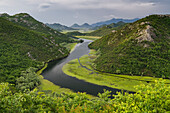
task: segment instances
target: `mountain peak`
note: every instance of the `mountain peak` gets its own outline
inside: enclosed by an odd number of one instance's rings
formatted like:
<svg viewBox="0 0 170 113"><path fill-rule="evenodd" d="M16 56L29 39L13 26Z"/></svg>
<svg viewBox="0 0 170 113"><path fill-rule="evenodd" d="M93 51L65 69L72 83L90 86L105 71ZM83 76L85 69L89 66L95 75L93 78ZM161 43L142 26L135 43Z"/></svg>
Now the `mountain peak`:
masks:
<svg viewBox="0 0 170 113"><path fill-rule="evenodd" d="M79 25L76 23L71 26L72 27L74 28L75 27L80 27L80 25Z"/></svg>
<svg viewBox="0 0 170 113"><path fill-rule="evenodd" d="M24 17L32 17L27 13L20 13L13 16L17 17L21 17L19 16Z"/></svg>
<svg viewBox="0 0 170 113"><path fill-rule="evenodd" d="M84 23L82 26L86 25L91 26L87 23Z"/></svg>
<svg viewBox="0 0 170 113"><path fill-rule="evenodd" d="M0 13L0 17L9 17L10 15L6 13L2 13L1 15Z"/></svg>

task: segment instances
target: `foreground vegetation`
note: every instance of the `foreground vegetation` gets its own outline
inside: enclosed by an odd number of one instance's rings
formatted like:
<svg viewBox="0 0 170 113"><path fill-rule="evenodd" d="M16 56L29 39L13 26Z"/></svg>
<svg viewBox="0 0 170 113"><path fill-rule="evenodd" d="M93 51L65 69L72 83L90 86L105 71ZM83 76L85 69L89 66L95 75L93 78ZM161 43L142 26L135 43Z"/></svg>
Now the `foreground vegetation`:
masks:
<svg viewBox="0 0 170 113"><path fill-rule="evenodd" d="M0 86L0 112L4 113L13 112L13 113L20 112L20 113L27 112L46 112L73 113L71 112L78 113L82 112L95 113L100 113L121 112L138 112L136 113L147 112L168 113L170 110L169 105L170 107L170 87L168 86L161 80L162 81L155 81L155 84L151 84L147 85L141 84L140 86L136 87L138 90L138 92L134 94L129 94L127 93L123 94L119 92L118 95L113 95L114 99L109 98L107 97L111 96L109 91L105 91L103 94L99 94L99 98L95 98L89 99L86 94L82 93L72 94L61 94L59 95L55 93L50 94L46 95L45 93L41 92L37 92L36 88L32 91L25 93L17 92L15 92L10 88L13 87L9 84L5 83L1 83Z"/></svg>
<svg viewBox="0 0 170 113"><path fill-rule="evenodd" d="M143 84L148 84L149 82L153 83L156 80L158 80L158 78L149 77L145 76L132 76L128 75L112 74L96 71L92 68L94 64L93 63L93 62L97 57L98 52L94 51L96 50L91 50L90 54L89 55L85 55L78 60L78 59L73 60L69 62L65 65L63 67L63 72L70 76L76 77L76 78L84 80L88 82L100 85L102 85L114 88L128 90L128 91L132 91L136 92L136 89L133 87L142 83ZM170 79L169 81L167 78L166 83L170 83Z"/></svg>
<svg viewBox="0 0 170 113"><path fill-rule="evenodd" d="M93 42L88 46L93 49L100 50L101 54L100 55L94 62L95 63L94 68L97 70L110 73L122 74L131 75L138 75L142 76L143 75L159 77L166 78L170 78L170 38L169 40L170 34L170 16L168 15L152 15L147 17L130 24L128 24L121 29L115 32L105 36L102 38Z"/></svg>

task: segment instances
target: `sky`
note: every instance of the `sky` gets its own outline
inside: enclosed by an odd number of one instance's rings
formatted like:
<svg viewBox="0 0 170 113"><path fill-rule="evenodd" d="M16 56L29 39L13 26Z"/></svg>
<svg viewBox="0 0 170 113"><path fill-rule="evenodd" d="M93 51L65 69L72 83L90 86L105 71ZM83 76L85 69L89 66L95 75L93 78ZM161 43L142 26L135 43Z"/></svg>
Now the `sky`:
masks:
<svg viewBox="0 0 170 113"><path fill-rule="evenodd" d="M19 13L28 13L36 19L42 22L47 23L59 23L65 25L70 26L75 23L81 24L85 23L89 23L90 24L115 18L123 18L125 19L140 18L153 14L170 14L170 0L0 0L0 13L7 13L11 15L13 15Z"/></svg>

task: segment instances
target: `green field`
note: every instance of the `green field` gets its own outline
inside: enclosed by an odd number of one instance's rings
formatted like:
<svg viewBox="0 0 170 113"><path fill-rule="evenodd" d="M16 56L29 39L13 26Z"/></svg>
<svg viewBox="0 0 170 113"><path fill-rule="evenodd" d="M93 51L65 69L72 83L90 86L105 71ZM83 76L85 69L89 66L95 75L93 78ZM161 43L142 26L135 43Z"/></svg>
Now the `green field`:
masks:
<svg viewBox="0 0 170 113"><path fill-rule="evenodd" d="M75 36L78 38L87 39L92 40L96 40L102 38L98 36Z"/></svg>
<svg viewBox="0 0 170 113"><path fill-rule="evenodd" d="M145 84L149 84L146 82L154 82L154 81L159 79L160 78L156 78L144 76L139 76L121 75L105 73L98 72L93 69L92 66L93 65L92 62L97 56L96 55L95 56L96 52L95 50L91 50L90 54L89 55L85 55L80 58L80 61L82 65L88 67L86 68L91 69L91 71L84 68L79 64L78 59L75 59L66 64L63 68L63 72L67 74L68 75L84 80L88 82L100 85L102 85L114 88L127 90L130 91L135 91L137 90L133 87L142 83ZM166 80L166 83L170 83L170 80Z"/></svg>
<svg viewBox="0 0 170 113"><path fill-rule="evenodd" d="M75 46L76 46L77 43L62 43L61 45L64 47L66 47L68 51L72 52L73 51Z"/></svg>

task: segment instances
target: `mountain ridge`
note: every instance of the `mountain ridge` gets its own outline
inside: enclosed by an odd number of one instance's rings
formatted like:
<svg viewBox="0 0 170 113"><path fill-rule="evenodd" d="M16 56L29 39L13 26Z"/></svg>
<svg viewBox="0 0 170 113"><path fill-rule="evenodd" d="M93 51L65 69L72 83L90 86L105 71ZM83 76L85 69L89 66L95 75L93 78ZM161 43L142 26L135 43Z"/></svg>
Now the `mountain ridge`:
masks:
<svg viewBox="0 0 170 113"><path fill-rule="evenodd" d="M45 34L56 39L58 39L59 43L64 42L68 42L68 41L72 42L72 39L61 33L60 32L49 27L43 23L38 21L28 14L26 13L18 13L20 14L16 14L12 16L5 14L1 14L0 17L2 17L12 22L17 24L30 30L36 31L42 34Z"/></svg>
<svg viewBox="0 0 170 113"><path fill-rule="evenodd" d="M59 31L68 30L76 30L74 28L68 27L64 25L62 25L58 23L50 24L46 23L47 26L54 29Z"/></svg>
<svg viewBox="0 0 170 113"><path fill-rule="evenodd" d="M120 19L122 18L118 19L115 18L108 20L95 23L90 26L94 26L93 27L104 25L108 25L112 23L117 23L121 21L127 23L131 23L136 21L140 19L139 18L129 19Z"/></svg>
<svg viewBox="0 0 170 113"><path fill-rule="evenodd" d="M105 36L102 38L93 42L89 45L89 47L97 50L99 49L101 51L101 55L95 60L94 65L95 63L94 68L101 71L112 73L123 74L133 75L137 75L144 76L142 75L161 77L165 78L169 78L170 72L169 67L170 69L170 61L169 57L170 43L170 16L164 15L151 15L137 21L133 23L130 23L125 26L121 29L115 32Z"/></svg>

